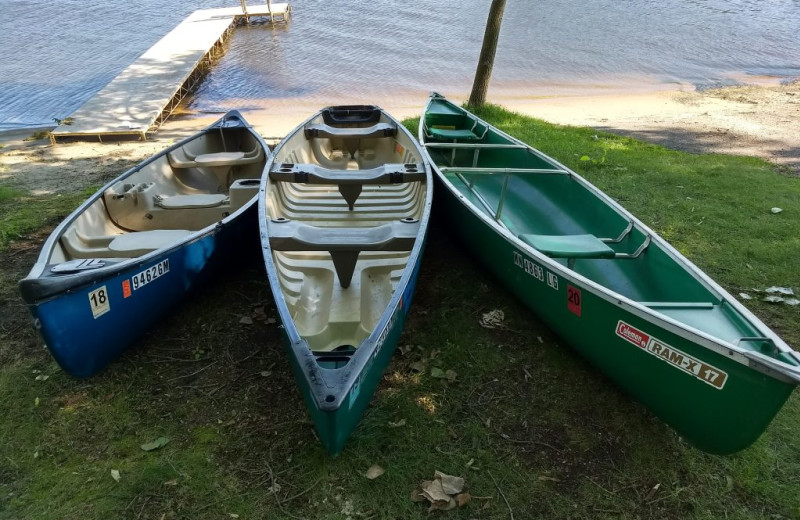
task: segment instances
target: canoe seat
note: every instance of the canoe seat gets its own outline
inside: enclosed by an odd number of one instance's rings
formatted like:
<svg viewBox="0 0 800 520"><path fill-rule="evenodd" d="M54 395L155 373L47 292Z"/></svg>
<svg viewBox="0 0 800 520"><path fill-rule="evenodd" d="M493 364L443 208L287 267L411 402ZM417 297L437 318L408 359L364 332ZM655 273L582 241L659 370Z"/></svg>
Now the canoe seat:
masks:
<svg viewBox="0 0 800 520"><path fill-rule="evenodd" d="M257 142L255 147L249 151L216 152L199 154L195 154L187 148L188 146L180 147L172 151L167 154L169 164L174 168L182 169L185 168L208 167L234 166L254 163L263 159L264 153L263 149Z"/></svg>
<svg viewBox="0 0 800 520"><path fill-rule="evenodd" d="M377 123L368 127L350 127L340 128L324 124L315 124L309 125L304 128L304 134L307 139L316 138L355 138L359 139L372 138L393 137L397 135L397 125L388 123Z"/></svg>
<svg viewBox="0 0 800 520"><path fill-rule="evenodd" d="M399 163L385 164L371 169L349 170L327 169L314 164L303 164L281 163L273 166L269 174L271 180L296 183L317 184L335 184L352 211L355 202L362 191L363 185L396 184L417 181L424 181L426 177L424 165L412 163L407 164Z"/></svg>
<svg viewBox="0 0 800 520"><path fill-rule="evenodd" d="M360 251L411 251L416 241L420 228L419 219L408 218L373 227L320 227L281 218L269 220L268 231L270 246L274 251L329 251L341 286L346 289L350 285Z"/></svg>
<svg viewBox="0 0 800 520"><path fill-rule="evenodd" d="M613 249L600 239L591 234L577 235L554 235L520 234L519 238L524 242L552 258L614 258L616 253Z"/></svg>
<svg viewBox="0 0 800 520"><path fill-rule="evenodd" d="M140 256L150 252L172 244L188 236L192 233L187 230L152 230L146 231L133 232L116 236L108 245L108 249L117 256L131 258Z"/></svg>
<svg viewBox="0 0 800 520"><path fill-rule="evenodd" d="M431 136L438 139L454 140L469 141L475 141L481 139L474 132L468 129L455 129L431 127L428 129Z"/></svg>
<svg viewBox="0 0 800 520"><path fill-rule="evenodd" d="M158 195L154 196L154 204L165 209L180 209L207 208L219 206L223 204L227 199L227 195L223 194L195 194L191 195L185 195L163 196Z"/></svg>

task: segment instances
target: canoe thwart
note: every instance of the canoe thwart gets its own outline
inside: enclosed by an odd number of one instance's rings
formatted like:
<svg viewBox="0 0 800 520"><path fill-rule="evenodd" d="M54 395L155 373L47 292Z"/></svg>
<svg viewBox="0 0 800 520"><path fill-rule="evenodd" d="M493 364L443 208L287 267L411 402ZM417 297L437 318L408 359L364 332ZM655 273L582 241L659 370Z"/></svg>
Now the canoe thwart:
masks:
<svg viewBox="0 0 800 520"><path fill-rule="evenodd" d="M389 163L371 169L357 170L347 170L327 169L315 164L303 164L281 163L272 168L269 174L272 181L313 184L337 184L340 192L352 211L364 184L397 184L416 181L424 181L426 177L425 169L423 163Z"/></svg>
<svg viewBox="0 0 800 520"><path fill-rule="evenodd" d="M539 168L521 168L499 167L449 167L443 166L438 169L443 173L455 172L473 174L496 174L500 173L507 174L535 173L546 174L570 175L570 172L561 169Z"/></svg>
<svg viewBox="0 0 800 520"><path fill-rule="evenodd" d="M418 219L408 218L374 227L320 227L281 218L269 220L268 232L270 247L276 251L328 251L332 258L339 282L343 288L349 288L360 251L411 251L418 236L420 224Z"/></svg>
<svg viewBox="0 0 800 520"><path fill-rule="evenodd" d="M527 146L519 144L493 143L465 143L433 142L423 143L426 148L457 149L527 149Z"/></svg>
<svg viewBox="0 0 800 520"><path fill-rule="evenodd" d="M661 301L655 302L638 302L643 306L655 309L713 309L716 305L711 302L689 302L667 301Z"/></svg>
<svg viewBox="0 0 800 520"><path fill-rule="evenodd" d="M393 137L397 135L397 126L390 123L377 123L368 127L351 127L339 128L325 124L313 124L309 125L304 128L304 134L307 139L316 138L344 138L357 139L374 138Z"/></svg>

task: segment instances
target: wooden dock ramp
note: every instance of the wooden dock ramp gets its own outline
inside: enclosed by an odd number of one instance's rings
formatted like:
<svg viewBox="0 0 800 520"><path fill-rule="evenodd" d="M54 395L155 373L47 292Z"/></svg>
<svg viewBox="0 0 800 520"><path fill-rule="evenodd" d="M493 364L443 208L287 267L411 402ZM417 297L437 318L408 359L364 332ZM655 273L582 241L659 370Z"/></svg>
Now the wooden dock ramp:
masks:
<svg viewBox="0 0 800 520"><path fill-rule="evenodd" d="M248 5L245 12L241 7L197 10L160 40L68 118L69 124L62 124L51 132L51 143L73 139L90 139L102 141L103 137L132 138L146 139L148 133L156 130L187 94L191 92L216 57L220 55L225 41L239 19L266 18L271 22L288 20L292 8L286 3L272 3L268 9L266 5L256 7Z"/></svg>

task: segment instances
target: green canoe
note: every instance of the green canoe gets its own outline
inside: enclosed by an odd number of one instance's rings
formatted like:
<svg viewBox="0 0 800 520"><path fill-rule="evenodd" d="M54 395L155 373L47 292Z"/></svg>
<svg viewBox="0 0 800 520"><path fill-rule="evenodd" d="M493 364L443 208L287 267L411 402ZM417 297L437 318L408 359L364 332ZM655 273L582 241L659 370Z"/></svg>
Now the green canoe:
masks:
<svg viewBox="0 0 800 520"><path fill-rule="evenodd" d="M368 404L397 345L413 295L429 221L433 190L431 171L421 148L410 132L379 107L358 105L325 108L300 125L275 148L273 158L267 162L259 191L259 215L262 245L267 275L283 328L289 359L322 443L333 454L340 452Z"/></svg>
<svg viewBox="0 0 800 520"><path fill-rule="evenodd" d="M710 453L727 454L746 448L761 435L800 380L800 356L736 300L654 232L593 185L552 158L506 134L435 93L430 98L420 122L419 136L442 188L438 200L459 236L502 283L575 349L697 447Z"/></svg>

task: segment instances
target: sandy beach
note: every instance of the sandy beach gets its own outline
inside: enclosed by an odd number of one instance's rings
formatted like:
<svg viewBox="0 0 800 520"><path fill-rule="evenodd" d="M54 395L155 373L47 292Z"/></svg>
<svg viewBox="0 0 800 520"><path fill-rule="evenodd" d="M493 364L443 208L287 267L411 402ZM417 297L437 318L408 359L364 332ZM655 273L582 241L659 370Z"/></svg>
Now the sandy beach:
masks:
<svg viewBox="0 0 800 520"><path fill-rule="evenodd" d="M800 81L788 84L737 86L699 92L689 87L646 92L536 97L526 97L523 92L513 97L492 97L490 88L489 101L519 112L559 124L591 127L694 153L712 153L735 154L760 157L800 174ZM102 183L144 158L211 123L219 115L182 113L172 116L149 141L109 143L83 142L52 145L45 139L30 141L31 130L0 135L0 184L36 195L59 192ZM269 106L246 112L245 116L265 137L276 138L286 134L314 110L301 101L291 106L284 102L273 108ZM400 119L420 114L425 99L414 100L404 96L393 103L384 103L384 107ZM460 102L458 94L445 93Z"/></svg>

